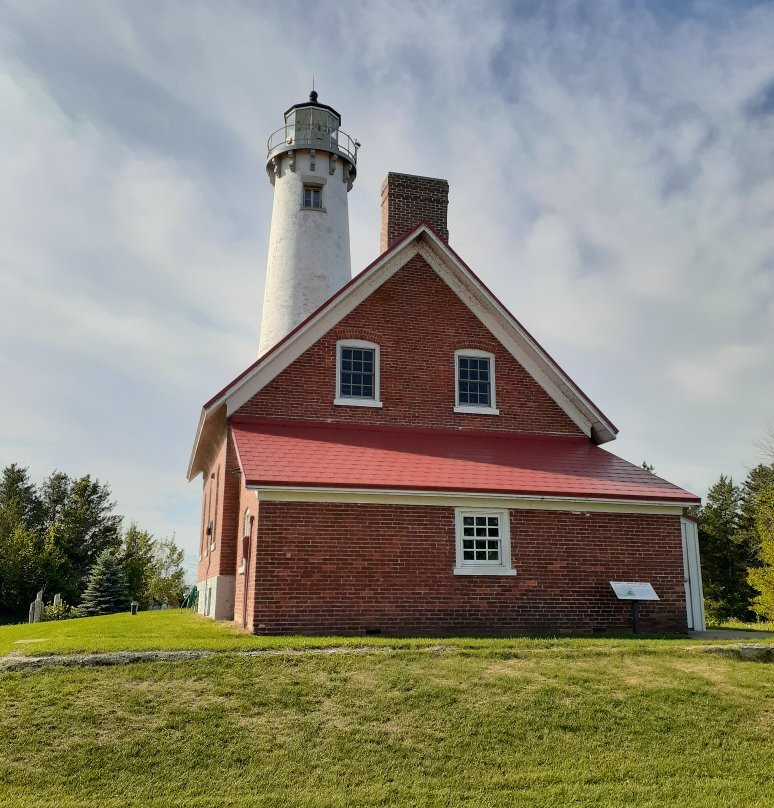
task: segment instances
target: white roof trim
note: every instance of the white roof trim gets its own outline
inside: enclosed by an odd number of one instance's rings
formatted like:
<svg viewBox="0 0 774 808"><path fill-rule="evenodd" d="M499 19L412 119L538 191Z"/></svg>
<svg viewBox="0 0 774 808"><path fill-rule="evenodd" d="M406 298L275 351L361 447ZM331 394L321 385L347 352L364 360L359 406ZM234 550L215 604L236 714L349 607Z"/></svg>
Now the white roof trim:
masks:
<svg viewBox="0 0 774 808"><path fill-rule="evenodd" d="M461 506L481 507L488 504L492 507L526 509L639 513L643 512L682 515L684 507L695 505L691 502L603 498L565 497L558 496L429 491L400 489L369 489L291 486L270 486L259 484L245 486L249 490L255 491L259 501L284 501L404 504L417 504L439 506Z"/></svg>
<svg viewBox="0 0 774 808"><path fill-rule="evenodd" d="M344 294L333 299L312 318L305 326L290 336L277 352L267 356L267 361L259 363L254 370L221 397L227 406L227 412L230 416L285 369L392 276L420 251L418 243L414 240L395 253L386 257L386 261L375 264L370 271L357 278Z"/></svg>
<svg viewBox="0 0 774 808"><path fill-rule="evenodd" d="M270 351L243 377L233 383L204 409L199 424L189 467L189 480L202 469L201 459L197 459L203 444L202 435L211 414L225 404L227 417L231 415L248 401L415 256L419 253L441 278L492 333L579 428L598 444L614 439L617 430L579 389L565 375L556 364L441 240L427 226L422 225L358 276L342 292L335 295L305 323L282 342L276 351Z"/></svg>

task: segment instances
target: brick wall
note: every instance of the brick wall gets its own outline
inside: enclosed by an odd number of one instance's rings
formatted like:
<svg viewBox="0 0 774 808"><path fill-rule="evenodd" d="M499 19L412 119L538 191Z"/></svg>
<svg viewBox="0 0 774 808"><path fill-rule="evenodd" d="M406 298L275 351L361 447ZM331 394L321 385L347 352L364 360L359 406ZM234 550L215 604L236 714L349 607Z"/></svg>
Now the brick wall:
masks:
<svg viewBox="0 0 774 808"><path fill-rule="evenodd" d="M367 424L387 424L426 428L450 428L582 435L582 431L526 372L420 256L415 257L239 410L239 415ZM381 345L381 389L382 409L335 406L336 341L344 338L365 339ZM470 347L494 353L496 370L496 401L500 416L455 413L454 350Z"/></svg>
<svg viewBox="0 0 774 808"><path fill-rule="evenodd" d="M211 465L203 474L203 495L202 522L200 527L199 548L199 559L197 575L198 581L202 581L212 576L219 574L220 563L219 556L219 543L218 538L222 530L223 474L226 458L226 442L225 437ZM207 535L206 528L212 522L212 535ZM211 550L211 543L215 543L215 549Z"/></svg>
<svg viewBox="0 0 774 808"><path fill-rule="evenodd" d="M232 473L239 468L232 437L228 435L223 441L217 455L204 475L202 518L199 541L199 550L200 560L198 564L197 577L198 582L216 575L234 575L237 525L239 510L240 486L239 476ZM213 524L213 532L211 536L205 536L206 525L210 519ZM213 542L215 547L211 549Z"/></svg>
<svg viewBox="0 0 774 808"><path fill-rule="evenodd" d="M258 520L258 502L255 492L246 490L242 485L240 489L239 516L237 527L237 537L235 557L235 598L234 621L241 626L245 623L247 627L252 627L254 594L254 578L252 567L256 552ZM249 537L250 566L246 565L245 573L239 573L243 556L244 516L248 509L253 519L252 530ZM245 582L247 582L247 597L245 597ZM247 614L245 619L245 605Z"/></svg>
<svg viewBox="0 0 774 808"><path fill-rule="evenodd" d="M382 184L381 193L381 205L382 217L380 239L380 251L384 252L412 230L422 221L426 221L446 243L449 239L447 216L449 184L446 180L390 172Z"/></svg>
<svg viewBox="0 0 774 808"><path fill-rule="evenodd" d="M253 628L259 633L360 633L375 628L386 634L439 634L450 633L507 634L515 632L592 631L628 630L629 606L614 599L609 580L643 580L652 582L662 601L641 606L641 629L685 631L686 623L679 516L597 513L574 515L568 512L511 510L512 565L519 571L516 577L454 576L455 550L454 509L450 507L263 502L259 517L260 551L252 563L255 579Z"/></svg>

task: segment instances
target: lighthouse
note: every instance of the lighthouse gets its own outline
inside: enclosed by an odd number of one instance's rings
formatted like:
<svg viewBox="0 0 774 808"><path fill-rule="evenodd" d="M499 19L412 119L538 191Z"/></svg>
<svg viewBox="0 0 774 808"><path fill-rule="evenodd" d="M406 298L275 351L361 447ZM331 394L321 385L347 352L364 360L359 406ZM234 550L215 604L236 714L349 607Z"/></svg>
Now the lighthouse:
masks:
<svg viewBox="0 0 774 808"><path fill-rule="evenodd" d="M341 115L331 107L318 102L318 94L313 89L307 102L293 105L284 114L285 124L268 138L266 170L274 191L259 351L262 356L350 280L351 270L348 210L348 195L356 175L357 150L360 144L341 130Z"/></svg>

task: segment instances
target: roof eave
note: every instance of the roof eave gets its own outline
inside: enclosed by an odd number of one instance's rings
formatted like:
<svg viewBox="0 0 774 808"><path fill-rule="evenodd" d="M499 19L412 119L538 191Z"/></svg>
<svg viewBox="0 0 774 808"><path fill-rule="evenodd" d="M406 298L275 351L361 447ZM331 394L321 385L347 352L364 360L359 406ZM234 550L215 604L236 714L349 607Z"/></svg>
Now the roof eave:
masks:
<svg viewBox="0 0 774 808"><path fill-rule="evenodd" d="M226 407L221 403L202 409L188 466L187 479L191 482L199 473L206 472L209 463L217 450L217 440L219 435L224 432L227 422Z"/></svg>
<svg viewBox="0 0 774 808"><path fill-rule="evenodd" d="M413 495L480 496L507 499L521 499L541 501L614 503L623 504L645 504L657 506L692 507L701 503L701 499L696 495L685 492L686 496L678 498L639 496L616 497L609 495L595 495L591 493L565 493L510 491L494 491L486 489L438 487L396 487L386 488L374 485L347 486L343 485L306 483L302 484L274 481L268 482L255 479L247 479L244 487L251 490L294 491L338 494L347 493Z"/></svg>

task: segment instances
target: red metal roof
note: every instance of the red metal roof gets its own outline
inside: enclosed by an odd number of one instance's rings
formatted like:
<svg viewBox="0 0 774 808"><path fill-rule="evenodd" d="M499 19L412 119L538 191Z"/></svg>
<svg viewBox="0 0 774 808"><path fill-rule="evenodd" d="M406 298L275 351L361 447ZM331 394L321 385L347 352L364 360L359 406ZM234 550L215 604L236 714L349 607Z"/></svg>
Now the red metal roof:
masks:
<svg viewBox="0 0 774 808"><path fill-rule="evenodd" d="M400 490L657 501L664 502L698 503L700 498L596 446L585 437L487 433L466 431L401 430L394 428L367 428L307 422L297 423L234 418L231 425L244 478L247 486Z"/></svg>

